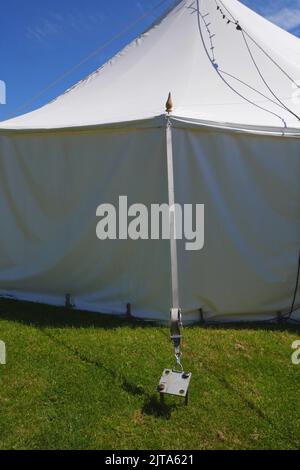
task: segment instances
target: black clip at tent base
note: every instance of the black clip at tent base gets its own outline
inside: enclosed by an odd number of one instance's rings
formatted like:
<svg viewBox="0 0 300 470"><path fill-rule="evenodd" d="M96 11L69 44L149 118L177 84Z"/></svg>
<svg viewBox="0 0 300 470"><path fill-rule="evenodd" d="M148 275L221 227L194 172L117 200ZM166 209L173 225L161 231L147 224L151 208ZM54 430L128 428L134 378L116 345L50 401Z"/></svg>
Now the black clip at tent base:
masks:
<svg viewBox="0 0 300 470"><path fill-rule="evenodd" d="M72 302L72 298L71 294L67 293L65 296L65 308L68 310L72 310L75 306Z"/></svg>
<svg viewBox="0 0 300 470"><path fill-rule="evenodd" d="M126 317L128 321L129 321L133 320L132 311L132 305L129 303L127 303L126 308Z"/></svg>
<svg viewBox="0 0 300 470"><path fill-rule="evenodd" d="M164 400L164 395L171 395L183 398L185 398L185 404L188 405L189 391L189 386L192 374L182 371L178 371L170 369L165 369L160 380L157 390L160 394L160 399L163 404Z"/></svg>

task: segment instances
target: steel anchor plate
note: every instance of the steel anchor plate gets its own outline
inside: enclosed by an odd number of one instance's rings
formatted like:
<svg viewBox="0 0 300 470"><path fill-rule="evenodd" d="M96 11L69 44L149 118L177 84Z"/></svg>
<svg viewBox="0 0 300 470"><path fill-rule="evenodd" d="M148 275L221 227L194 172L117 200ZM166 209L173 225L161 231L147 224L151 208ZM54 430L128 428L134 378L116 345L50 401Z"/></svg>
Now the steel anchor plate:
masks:
<svg viewBox="0 0 300 470"><path fill-rule="evenodd" d="M160 380L159 384L157 389L159 393L173 395L181 397L186 397L188 393L188 390L192 374L180 371L176 371L169 369L165 369Z"/></svg>

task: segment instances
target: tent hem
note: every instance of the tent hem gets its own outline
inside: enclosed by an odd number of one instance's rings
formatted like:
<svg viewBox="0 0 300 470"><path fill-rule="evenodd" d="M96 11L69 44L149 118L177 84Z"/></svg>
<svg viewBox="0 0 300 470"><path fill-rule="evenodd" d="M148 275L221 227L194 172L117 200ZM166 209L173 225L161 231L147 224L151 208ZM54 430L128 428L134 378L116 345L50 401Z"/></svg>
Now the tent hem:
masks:
<svg viewBox="0 0 300 470"><path fill-rule="evenodd" d="M265 126L259 126L222 122L193 119L173 115L171 118L173 127L180 129L208 130L215 130L223 132L225 131L242 134L250 134L258 136L272 136L294 138L300 138L300 129L294 128L289 128Z"/></svg>
<svg viewBox="0 0 300 470"><path fill-rule="evenodd" d="M156 115L152 117L127 121L115 122L100 124L96 124L77 126L72 126L52 128L8 128L2 127L0 122L0 136L9 134L20 135L49 134L82 133L94 131L134 130L143 130L147 128L161 128L165 127L165 121L166 117L164 113L163 115Z"/></svg>
<svg viewBox="0 0 300 470"><path fill-rule="evenodd" d="M0 135L21 135L50 134L83 133L120 130L139 130L159 128L164 128L166 125L166 118L169 118L174 128L181 129L215 131L243 134L247 134L259 136L269 136L289 138L300 138L300 129L288 127L256 126L252 125L212 121L182 117L172 114L168 116L164 113L147 118L116 122L97 124L51 128L1 128L0 122Z"/></svg>

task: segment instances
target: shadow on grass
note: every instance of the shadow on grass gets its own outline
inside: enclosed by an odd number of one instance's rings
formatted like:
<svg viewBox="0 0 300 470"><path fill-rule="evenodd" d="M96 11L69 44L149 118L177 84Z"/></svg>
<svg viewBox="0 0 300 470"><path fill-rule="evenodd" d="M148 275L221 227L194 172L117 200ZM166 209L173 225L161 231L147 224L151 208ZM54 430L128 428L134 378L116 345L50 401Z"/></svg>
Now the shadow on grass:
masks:
<svg viewBox="0 0 300 470"><path fill-rule="evenodd" d="M126 379L124 379L122 385L123 390L128 393L134 396L141 396L146 395L146 393L142 386L136 386L135 384L131 383Z"/></svg>
<svg viewBox="0 0 300 470"><path fill-rule="evenodd" d="M159 401L157 396L149 394L142 386L134 384L135 383L129 381L127 377L118 371L106 365L99 360L93 360L77 349L67 343L60 338L58 338L49 331L42 329L41 330L45 336L46 336L57 345L70 353L83 363L95 366L103 371L114 381L115 385L123 390L130 395L135 396L144 397L144 402L141 410L142 414L149 415L159 418L170 419L173 411L178 407L175 405L168 405Z"/></svg>
<svg viewBox="0 0 300 470"><path fill-rule="evenodd" d="M131 320L125 315L112 315L75 310L35 303L18 301L17 300L0 298L0 319L31 325L38 328L90 328L92 327L106 329L112 329L122 327L128 327L133 328L137 327L141 328L158 326L153 322L147 322L132 318Z"/></svg>
<svg viewBox="0 0 300 470"><path fill-rule="evenodd" d="M177 404L166 404L165 402L161 402L158 398L157 396L153 395L148 397L144 403L142 410L143 415L149 415L153 416L157 418L161 418L170 419L173 411L177 408Z"/></svg>
<svg viewBox="0 0 300 470"><path fill-rule="evenodd" d="M158 399L158 395L151 394L153 395L148 394L142 387L134 385L126 380L124 380L122 386L123 389L128 393L135 396L144 396L145 400L143 406L141 410L142 414L156 417L157 418L163 418L167 419L167 420L171 418L172 412L176 410L177 406L176 404L168 404L164 401L161 401L159 397Z"/></svg>
<svg viewBox="0 0 300 470"><path fill-rule="evenodd" d="M10 299L6 299L0 298L0 319L17 322L34 326L38 328L93 328L111 329L123 327L136 328L156 328L161 325L157 322L151 321L147 321L135 318L128 319L127 315L112 315L75 310L28 302L23 302ZM190 325L191 329L198 329L247 330L289 331L300 334L300 322L278 321L280 322L263 322L201 323ZM168 337L168 334L161 328L161 333Z"/></svg>

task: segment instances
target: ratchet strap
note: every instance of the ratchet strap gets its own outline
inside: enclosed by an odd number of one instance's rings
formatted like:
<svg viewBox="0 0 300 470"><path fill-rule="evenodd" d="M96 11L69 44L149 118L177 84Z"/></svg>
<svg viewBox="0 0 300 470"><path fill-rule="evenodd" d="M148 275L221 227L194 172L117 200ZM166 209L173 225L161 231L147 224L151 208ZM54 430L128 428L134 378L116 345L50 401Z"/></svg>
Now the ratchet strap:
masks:
<svg viewBox="0 0 300 470"><path fill-rule="evenodd" d="M171 123L169 118L167 118L166 137L168 172L168 189L169 197L170 219L170 244L171 266L172 296L172 307L170 315L170 321L171 339L174 345L176 362L174 369L175 370L179 367L182 372L183 369L181 363L181 337L182 339L181 330L182 324L181 311L179 307L179 292L178 269L178 255L177 250L176 227L175 191L174 190L174 167L173 156L172 133Z"/></svg>

